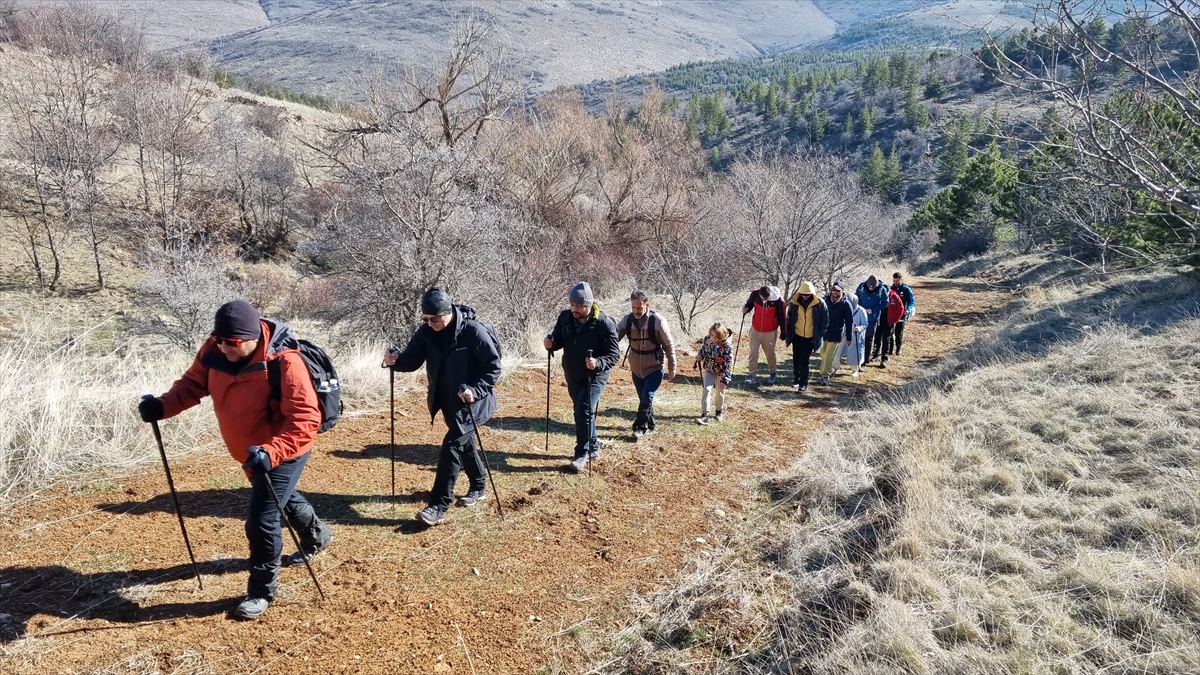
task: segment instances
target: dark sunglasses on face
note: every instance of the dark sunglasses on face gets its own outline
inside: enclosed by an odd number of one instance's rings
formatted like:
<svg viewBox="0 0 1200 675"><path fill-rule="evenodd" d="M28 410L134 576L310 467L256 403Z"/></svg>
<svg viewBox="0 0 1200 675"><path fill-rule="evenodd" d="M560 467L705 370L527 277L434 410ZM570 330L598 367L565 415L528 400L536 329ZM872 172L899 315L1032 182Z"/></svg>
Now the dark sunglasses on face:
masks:
<svg viewBox="0 0 1200 675"><path fill-rule="evenodd" d="M448 319L449 315L443 315L429 316L425 315L421 317L424 322L429 323L441 322Z"/></svg>
<svg viewBox="0 0 1200 675"><path fill-rule="evenodd" d="M215 336L211 336L217 346L223 346L239 347L244 343L250 341L246 339L232 338L224 338Z"/></svg>

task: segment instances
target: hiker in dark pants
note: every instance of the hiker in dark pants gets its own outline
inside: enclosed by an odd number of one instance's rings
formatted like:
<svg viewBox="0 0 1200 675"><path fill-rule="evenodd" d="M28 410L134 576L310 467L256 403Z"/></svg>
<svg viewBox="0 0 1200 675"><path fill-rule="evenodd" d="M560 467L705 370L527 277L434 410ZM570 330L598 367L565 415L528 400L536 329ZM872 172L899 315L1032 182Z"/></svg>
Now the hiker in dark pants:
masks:
<svg viewBox="0 0 1200 675"><path fill-rule="evenodd" d="M322 415L309 371L299 351L299 344L287 325L262 317L252 304L241 300L224 304L216 313L212 335L202 346L189 370L163 395L139 402L139 414L146 423L169 418L199 404L205 396L211 397L223 440L231 456L241 464L252 484L245 529L250 551L250 571L246 597L233 612L235 617L251 619L260 616L274 599L280 565L284 562L298 564L327 547L334 535L296 488L322 422ZM281 560L283 541L279 511L266 486L272 486L301 542L301 551ZM272 373L278 368L278 391L272 391Z"/></svg>
<svg viewBox="0 0 1200 675"><path fill-rule="evenodd" d="M576 430L576 442L573 459L567 469L578 473L600 456L596 428L595 411L612 369L619 363L620 355L616 324L595 304L591 287L585 282L579 282L569 293L570 308L560 313L552 332L544 340L544 347L551 352L563 349L562 364L568 390L574 404L574 418Z"/></svg>
<svg viewBox="0 0 1200 675"><path fill-rule="evenodd" d="M815 286L810 282L804 281L791 299L788 308L786 330L786 343L793 348L793 386L796 392L801 393L806 391L810 377L810 359L825 330L828 317L824 302L817 296Z"/></svg>
<svg viewBox="0 0 1200 675"><path fill-rule="evenodd" d="M618 340L628 336L629 344L627 356L634 386L639 398L639 407L633 426L633 438L636 440L656 429L653 406L655 395L664 378L670 381L676 373L676 360L675 349L668 323L662 316L651 310L648 298L644 291L636 290L630 295L631 311L617 323ZM664 358L666 362L666 371L664 376Z"/></svg>
<svg viewBox="0 0 1200 675"><path fill-rule="evenodd" d="M900 355L903 345L906 325L915 313L915 296L911 288L903 282L902 274L898 271L893 274L893 279L891 289L898 294L904 307L902 318L894 324L893 333L894 355Z"/></svg>
<svg viewBox="0 0 1200 675"><path fill-rule="evenodd" d="M448 509L455 502L454 487L459 472L464 469L470 480L468 492L457 500L462 506L472 506L486 499L486 472L476 442L472 417L479 424L485 424L498 409L494 389L501 375L501 359L499 346L489 326L476 320L475 310L469 306L452 304L450 297L440 288L431 288L423 294L421 304L424 325L420 326L403 351L387 350L383 361L385 366L399 372L413 372L425 364L427 377L427 404L432 424L439 410L447 426L439 457L436 476L429 503L416 517L427 525L434 526L442 522Z"/></svg>
<svg viewBox="0 0 1200 675"><path fill-rule="evenodd" d="M884 313L888 302L888 287L881 283L876 276L870 275L866 281L860 284L856 290L856 294L860 306L865 310L868 320L868 324L865 334L865 350L867 358L863 365L871 361L872 346L874 342L877 328Z"/></svg>

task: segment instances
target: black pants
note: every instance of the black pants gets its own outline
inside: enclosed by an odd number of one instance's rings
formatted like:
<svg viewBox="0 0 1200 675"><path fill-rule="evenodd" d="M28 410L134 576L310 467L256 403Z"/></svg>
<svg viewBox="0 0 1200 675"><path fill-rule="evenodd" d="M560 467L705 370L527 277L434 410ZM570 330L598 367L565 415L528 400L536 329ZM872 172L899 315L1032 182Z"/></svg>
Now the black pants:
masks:
<svg viewBox="0 0 1200 675"><path fill-rule="evenodd" d="M893 328L894 335L893 339L894 347L894 353L898 355L901 353L904 335L904 331L906 326L906 321L898 321ZM889 353L892 353L893 350L889 348Z"/></svg>
<svg viewBox="0 0 1200 675"><path fill-rule="evenodd" d="M312 507L302 495L295 489L310 453L306 453L299 457L283 462L264 475L254 475L245 529L250 549L250 574L247 592L250 597L273 600L277 585L277 580L283 543L282 524L277 506L267 487L272 487L301 543L301 547L308 553L324 547L332 536L332 532L316 515Z"/></svg>
<svg viewBox="0 0 1200 675"><path fill-rule="evenodd" d="M457 429L452 429L447 432L442 443L435 480L429 504L448 508L454 503L454 486L459 473L465 470L470 480L470 490L484 490L486 486L486 476L481 454L477 449L474 431L463 435Z"/></svg>
<svg viewBox="0 0 1200 675"><path fill-rule="evenodd" d="M809 380L810 368L810 358L814 350L815 344L815 340L811 338L793 337L792 345L793 353L793 384L805 385L806 386Z"/></svg>
<svg viewBox="0 0 1200 675"><path fill-rule="evenodd" d="M574 451L574 458L598 454L599 450L596 427L596 410L610 373L604 372L593 379L577 382L567 381L568 392L574 404L574 417L576 432L576 445Z"/></svg>
<svg viewBox="0 0 1200 675"><path fill-rule="evenodd" d="M873 337L873 343L871 351L871 359L879 358L884 364L888 359L888 355L892 352L893 346L893 326L887 324L881 320L876 327Z"/></svg>

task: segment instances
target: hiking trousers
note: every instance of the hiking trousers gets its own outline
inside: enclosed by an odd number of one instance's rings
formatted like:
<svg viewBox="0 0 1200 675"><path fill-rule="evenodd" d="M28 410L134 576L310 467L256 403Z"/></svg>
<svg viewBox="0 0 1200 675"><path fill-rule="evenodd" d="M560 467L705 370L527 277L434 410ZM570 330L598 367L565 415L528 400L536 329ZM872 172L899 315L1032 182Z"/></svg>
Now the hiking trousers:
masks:
<svg viewBox="0 0 1200 675"><path fill-rule="evenodd" d="M901 351L904 337L904 333L907 322L902 320L902 321L897 322L893 328L893 337L892 342L894 346L894 353L898 355ZM889 346L889 354L893 353L893 349Z"/></svg>
<svg viewBox="0 0 1200 675"><path fill-rule="evenodd" d="M717 375L711 372L705 371L702 376L703 386L701 404L701 415L704 416L708 415L710 407L710 400L716 412L722 412L725 397L725 393L718 385L721 378Z"/></svg>
<svg viewBox="0 0 1200 675"><path fill-rule="evenodd" d="M447 431L441 446L436 475L429 504L448 508L454 503L454 487L460 471L465 471L470 481L470 490L486 490L485 468L480 454L477 449L474 431L464 434L454 429Z"/></svg>
<svg viewBox="0 0 1200 675"><path fill-rule="evenodd" d="M632 380L639 399L639 405L636 418L633 427L634 431L650 431L656 429L653 407L655 396L664 378L664 374L661 369L650 373L644 378L632 374Z"/></svg>
<svg viewBox="0 0 1200 675"><path fill-rule="evenodd" d="M591 454L598 454L599 450L596 427L596 412L599 400L608 380L609 372L604 372L592 379L579 382L567 381L568 392L574 404L574 417L576 433L576 445L574 451L575 459Z"/></svg>
<svg viewBox="0 0 1200 675"><path fill-rule="evenodd" d="M265 474L253 476L249 506L245 529L250 551L250 572L247 591L249 597L274 600L283 542L282 525L278 508L267 485L273 488L289 521L296 533L305 552L311 552L324 547L332 536L332 532L316 515L312 507L297 490L296 486L311 452L281 463Z"/></svg>
<svg viewBox="0 0 1200 675"><path fill-rule="evenodd" d="M777 369L776 347L778 331L763 332L751 329L750 336L749 376L757 376L760 346L765 356L770 374L775 374Z"/></svg>
<svg viewBox="0 0 1200 675"><path fill-rule="evenodd" d="M821 366L820 375L827 378L840 364L840 358L844 344L842 340L826 341L823 345L821 351Z"/></svg>
<svg viewBox="0 0 1200 675"><path fill-rule="evenodd" d="M793 384L807 386L810 376L810 359L815 347L815 339L796 336L792 339L793 359Z"/></svg>
<svg viewBox="0 0 1200 675"><path fill-rule="evenodd" d="M871 352L871 359L879 358L882 363L886 363L889 355L893 348L893 326L880 322L874 335L874 343Z"/></svg>

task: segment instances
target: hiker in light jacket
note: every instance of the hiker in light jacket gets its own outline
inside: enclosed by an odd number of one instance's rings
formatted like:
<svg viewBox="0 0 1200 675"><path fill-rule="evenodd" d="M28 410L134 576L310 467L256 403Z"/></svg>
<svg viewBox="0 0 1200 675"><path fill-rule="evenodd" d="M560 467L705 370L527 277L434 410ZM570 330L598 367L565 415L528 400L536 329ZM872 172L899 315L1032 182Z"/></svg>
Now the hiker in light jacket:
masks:
<svg viewBox="0 0 1200 675"><path fill-rule="evenodd" d="M499 347L487 327L478 321L473 307L453 304L450 297L440 288L431 288L421 298L423 324L416 331L403 351L390 349L384 354L383 365L397 372L414 372L424 364L427 376L427 405L432 423L438 412L442 413L447 430L441 446L434 483L428 505L417 514L417 518L430 527L440 524L450 506L455 502L454 487L458 474L465 469L470 481L467 493L457 499L461 506L472 506L487 499L485 468L476 440L474 423L485 424L498 408L494 389L501 375L501 359Z"/></svg>
<svg viewBox="0 0 1200 675"><path fill-rule="evenodd" d="M631 312L625 315L617 324L618 340L627 337L629 341L627 357L634 386L639 398L639 405L636 419L633 424L633 437L635 441L656 428L653 405L656 392L664 379L671 380L676 374L676 357L674 344L666 318L651 310L647 293L636 289L630 296ZM664 375L664 359L667 369Z"/></svg>
<svg viewBox="0 0 1200 675"><path fill-rule="evenodd" d="M847 293L847 298L853 308L852 319L852 341L842 349L848 367L852 368L851 376L858 377L865 362L866 343L865 334L869 324L868 316L855 295Z"/></svg>
<svg viewBox="0 0 1200 675"><path fill-rule="evenodd" d="M825 298L828 320L823 336L824 342L821 352L821 385L829 384L829 377L836 368L840 359L843 344L848 345L852 343L853 310L844 290L844 285L840 282L835 282L830 292Z"/></svg>
<svg viewBox="0 0 1200 675"><path fill-rule="evenodd" d="M828 320L827 312L824 302L817 296L815 286L810 282L804 281L791 299L788 308L785 336L786 344L793 349L793 386L796 392L805 392L808 386L810 369L810 358L823 334Z"/></svg>
<svg viewBox="0 0 1200 675"><path fill-rule="evenodd" d="M761 346L766 358L769 371L768 384L775 384L777 380L777 356L776 351L777 337L786 324L786 308L778 288L774 286L763 286L751 294L743 307L743 315L753 311L751 322L749 368L746 380L747 385L757 385L758 355Z"/></svg>
<svg viewBox="0 0 1200 675"><path fill-rule="evenodd" d="M888 302L888 287L880 282L876 276L870 275L868 279L859 285L855 293L861 306L867 314L868 322L864 341L869 363L876 330Z"/></svg>
<svg viewBox="0 0 1200 675"><path fill-rule="evenodd" d="M696 422L706 426L710 420L709 411L710 397L715 414L714 419L719 422L724 419L723 410L725 391L732 378L732 348L729 342L730 330L718 322L711 326L697 355L693 367L702 369L702 386L701 415Z"/></svg>
<svg viewBox="0 0 1200 675"><path fill-rule="evenodd" d="M240 299L221 306L216 312L212 336L202 345L189 369L162 396L142 398L137 409L146 423L173 417L199 404L204 397L211 397L222 438L230 455L241 465L252 485L245 528L250 553L247 595L233 611L235 618L253 619L263 614L274 599L281 564L298 564L327 547L334 535L296 488L323 419L308 368L299 352L299 343L286 324L261 317L257 308ZM300 540L301 550L281 560L283 542L280 515L269 489L273 489ZM277 366L279 390L273 392L269 372Z"/></svg>
<svg viewBox="0 0 1200 675"><path fill-rule="evenodd" d="M562 364L569 395L574 403L576 442L573 459L566 469L578 473L599 457L595 415L599 400L610 376L611 370L619 364L620 355L616 324L595 303L591 287L585 282L579 282L569 293L569 309L561 311L552 332L544 339L544 347L550 351L563 349Z"/></svg>

